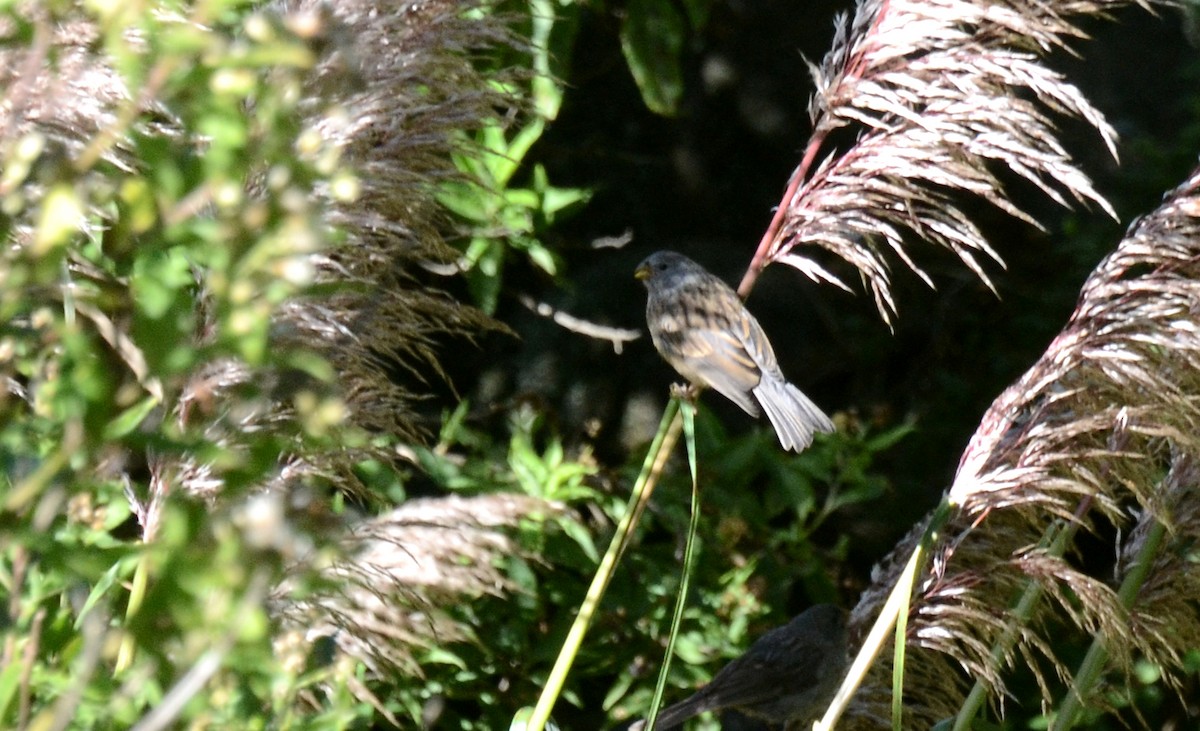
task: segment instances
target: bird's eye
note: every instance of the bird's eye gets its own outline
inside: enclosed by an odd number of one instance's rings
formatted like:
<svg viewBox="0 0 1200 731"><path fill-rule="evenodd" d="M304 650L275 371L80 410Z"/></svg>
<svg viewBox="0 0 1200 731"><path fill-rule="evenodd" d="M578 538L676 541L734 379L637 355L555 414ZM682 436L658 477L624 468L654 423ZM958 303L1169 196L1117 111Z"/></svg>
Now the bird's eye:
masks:
<svg viewBox="0 0 1200 731"><path fill-rule="evenodd" d="M668 267L666 263L659 263L656 268L660 271L665 271Z"/></svg>

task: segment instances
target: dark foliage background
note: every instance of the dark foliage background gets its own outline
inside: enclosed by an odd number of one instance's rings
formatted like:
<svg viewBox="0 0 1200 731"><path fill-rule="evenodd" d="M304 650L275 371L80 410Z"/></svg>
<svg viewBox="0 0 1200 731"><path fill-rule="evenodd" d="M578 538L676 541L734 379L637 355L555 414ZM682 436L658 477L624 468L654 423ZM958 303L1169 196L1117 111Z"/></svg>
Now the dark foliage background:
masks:
<svg viewBox="0 0 1200 731"><path fill-rule="evenodd" d="M1173 10L1154 16L1137 7L1120 10L1115 20L1086 23L1093 40L1074 44L1078 59L1060 53L1052 61L1098 105L1121 134L1118 164L1082 125L1067 124L1062 139L1118 210L1119 222L1095 210L1063 211L1031 191L1019 201L1035 211L1045 233L977 204L989 234L1004 247L1007 270L992 267L999 297L941 252L920 251L934 273L936 292L904 272L896 277L902 315L891 333L867 298L816 285L784 267L768 271L749 304L773 338L785 371L829 409L851 409L870 424L893 425L913 415L920 428L881 459L894 488L874 509L888 521L860 523L867 564L938 499L986 405L1039 355L1071 312L1083 280L1134 217L1154 207L1163 194L1194 166L1199 132L1193 88L1200 65ZM644 294L629 273L644 256L663 247L687 252L732 283L739 279L792 170L809 127L806 106L813 87L801 60L819 58L828 46L833 15L847 9L838 3L807 3L801 14L788 2L715 4L706 29L691 36L683 61L686 85L678 116L666 119L646 109L619 51L620 7L585 7L562 113L532 152L561 184L596 187L594 199L552 234L568 263L567 283L515 276L513 285L581 317L625 327L641 327ZM549 403L570 433L580 434L588 417L600 420L598 447L605 456L623 458L622 428L640 429L625 407L633 396L665 402L665 384L675 377L644 337L621 354L536 318L513 301L499 315L521 334L497 369L509 375L509 394L533 394ZM715 396L705 401L737 433L754 425ZM596 241L628 232L633 240L622 249L595 248Z"/></svg>

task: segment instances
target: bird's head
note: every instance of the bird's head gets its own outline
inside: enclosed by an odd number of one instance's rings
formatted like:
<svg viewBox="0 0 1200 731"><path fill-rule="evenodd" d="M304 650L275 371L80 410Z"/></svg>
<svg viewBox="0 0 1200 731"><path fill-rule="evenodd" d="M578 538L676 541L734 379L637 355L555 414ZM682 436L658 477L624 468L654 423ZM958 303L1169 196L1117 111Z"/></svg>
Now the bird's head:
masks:
<svg viewBox="0 0 1200 731"><path fill-rule="evenodd" d="M659 251L644 259L635 270L634 274L635 278L641 280L649 288L651 283L664 284L672 283L690 274L703 272L702 268L692 260L681 254L671 251Z"/></svg>

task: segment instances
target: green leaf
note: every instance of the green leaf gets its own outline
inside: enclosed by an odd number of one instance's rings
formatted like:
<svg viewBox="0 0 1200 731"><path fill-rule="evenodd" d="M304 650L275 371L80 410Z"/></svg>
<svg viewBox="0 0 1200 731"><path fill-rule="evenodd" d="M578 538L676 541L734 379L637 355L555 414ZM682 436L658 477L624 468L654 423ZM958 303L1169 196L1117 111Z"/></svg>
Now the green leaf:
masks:
<svg viewBox="0 0 1200 731"><path fill-rule="evenodd" d="M545 127L545 121L541 118L534 118L514 135L507 147L505 161L510 164L505 167L497 166L496 183L498 187L506 187L512 175L519 166L532 146L543 134Z"/></svg>
<svg viewBox="0 0 1200 731"><path fill-rule="evenodd" d="M479 140L483 151L478 157L485 167L486 173L484 182L489 185L501 189L506 185L508 180L519 161L514 161L509 158L509 143L504 129L497 125L491 125L479 130Z"/></svg>
<svg viewBox="0 0 1200 731"><path fill-rule="evenodd" d="M464 670L468 668L466 662L458 655L450 651L440 647L432 647L425 654L424 660L429 663L453 666Z"/></svg>
<svg viewBox="0 0 1200 731"><path fill-rule="evenodd" d="M186 304L190 308L190 297L185 296L185 291L194 285L194 281L188 261L177 249L160 254L154 253L139 257L135 264L131 282L133 297L138 309L151 320L159 320L171 310L173 306Z"/></svg>
<svg viewBox="0 0 1200 731"><path fill-rule="evenodd" d="M65 244L70 237L80 230L84 215L84 205L72 184L60 183L52 188L45 196L31 252L35 258L44 257L52 250Z"/></svg>
<svg viewBox="0 0 1200 731"><path fill-rule="evenodd" d="M578 203L585 202L591 198L593 191L577 188L562 188L550 187L544 191L543 199L542 212L548 223L552 223L556 214Z"/></svg>
<svg viewBox="0 0 1200 731"><path fill-rule="evenodd" d="M149 181L143 178L134 178L125 181L120 188L119 197L124 209L123 217L132 233L143 233L149 230L157 221L158 212L153 190L150 185Z"/></svg>
<svg viewBox="0 0 1200 731"><path fill-rule="evenodd" d="M602 708L606 711L611 711L614 706L626 695L633 684L636 677L635 673L623 673L617 679L606 694L602 703Z"/></svg>
<svg viewBox="0 0 1200 731"><path fill-rule="evenodd" d="M18 685L20 676L24 667L23 663L17 662L12 662L0 672L0 718L5 718L7 715L7 710L11 703L15 695Z"/></svg>
<svg viewBox="0 0 1200 731"><path fill-rule="evenodd" d="M597 564L599 561L599 553L591 535L583 525L573 520L567 519L559 522L559 524L565 534L575 542L583 551L590 561Z"/></svg>
<svg viewBox="0 0 1200 731"><path fill-rule="evenodd" d="M511 205L505 207L497 222L501 228L511 239L510 244L515 248L520 249L524 248L526 235L533 231L533 216L531 212L532 207Z"/></svg>
<svg viewBox="0 0 1200 731"><path fill-rule="evenodd" d="M670 0L631 0L627 8L627 15L620 31L622 50L645 103L652 111L665 116L673 116L677 111L683 88L681 65L681 56L686 28L684 20Z"/></svg>
<svg viewBox="0 0 1200 731"><path fill-rule="evenodd" d="M915 430L915 426L912 422L908 422L888 430L867 440L865 444L866 449L871 452L876 452L886 450L910 434Z"/></svg>
<svg viewBox="0 0 1200 731"><path fill-rule="evenodd" d="M530 38L535 76L530 87L536 112L548 120L556 119L563 97L562 84L558 81L569 73L569 62L579 27L580 11L579 3L569 0L530 0L531 29Z"/></svg>
<svg viewBox="0 0 1200 731"><path fill-rule="evenodd" d="M679 634L673 655L689 665L702 665L710 661L709 642L702 633L695 631Z"/></svg>
<svg viewBox="0 0 1200 731"><path fill-rule="evenodd" d="M490 221L494 213L493 206L488 203L495 200L495 195L486 192L477 184L458 181L445 182L437 195L438 201L456 215L474 223L485 224Z"/></svg>
<svg viewBox="0 0 1200 731"><path fill-rule="evenodd" d="M478 240L472 244L471 251L478 251L478 256L475 260L468 277L468 282L472 295L480 308L489 315L494 314L497 306L502 283L501 278L505 248L501 242L495 241Z"/></svg>
<svg viewBox="0 0 1200 731"><path fill-rule="evenodd" d="M714 4L714 0L682 0L682 4L687 15L692 28L696 30L702 29L707 23L711 9Z"/></svg>
<svg viewBox="0 0 1200 731"><path fill-rule="evenodd" d="M557 260L552 252L537 242L533 242L529 247L527 252L532 262L548 274L552 276L556 275L558 270Z"/></svg>
<svg viewBox="0 0 1200 731"><path fill-rule="evenodd" d="M124 573L122 570L123 566L132 567L136 561L135 557L133 563L123 559L109 568L100 578L90 592L76 618L73 629L78 630L82 627L83 621L94 606L114 584L119 574Z"/></svg>
<svg viewBox="0 0 1200 731"><path fill-rule="evenodd" d="M127 409L109 422L104 432L104 439L109 440L117 440L127 435L139 426L149 413L159 404L159 400L153 396L148 396Z"/></svg>
<svg viewBox="0 0 1200 731"><path fill-rule="evenodd" d="M453 443L457 438L460 431L463 427L470 408L470 402L464 399L455 408L450 414L445 417L443 426L439 435L439 443L444 445Z"/></svg>
<svg viewBox="0 0 1200 731"><path fill-rule="evenodd" d="M297 351L285 354L284 360L291 367L301 371L317 380L327 383L334 382L336 375L333 367L327 359L312 351Z"/></svg>

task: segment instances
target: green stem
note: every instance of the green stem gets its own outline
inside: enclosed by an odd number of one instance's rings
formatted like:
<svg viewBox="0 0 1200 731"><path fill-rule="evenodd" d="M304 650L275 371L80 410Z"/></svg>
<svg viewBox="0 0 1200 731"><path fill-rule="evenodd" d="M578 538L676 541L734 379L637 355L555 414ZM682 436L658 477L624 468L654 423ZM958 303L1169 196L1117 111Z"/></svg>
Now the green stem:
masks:
<svg viewBox="0 0 1200 731"><path fill-rule="evenodd" d="M42 462L36 470L14 486L4 500L3 507L5 511L16 513L23 510L48 487L61 470L68 466L71 457L75 455L82 446L83 440L83 432L80 422L72 420L65 425L60 446Z"/></svg>
<svg viewBox="0 0 1200 731"><path fill-rule="evenodd" d="M1031 615L1033 609L1040 600L1043 594L1041 585L1031 581L1026 586L1009 621L1000 637L993 646L991 653L992 663L999 664L1015 642L1018 635L1017 627L1022 625ZM952 731L967 731L970 727L987 697L987 686L981 681L976 681L956 718Z"/></svg>
<svg viewBox="0 0 1200 731"><path fill-rule="evenodd" d="M993 646L990 656L993 663L998 666L1009 653L1019 635L1018 627L1027 623L1035 607L1044 594L1042 586L1033 580L1029 580L1003 631ZM1048 528L1039 545L1048 547L1049 555L1061 557L1073 540L1083 516L1091 506L1091 499L1085 498L1076 511L1076 519L1064 525L1055 522ZM987 697L987 686L978 679L964 702L956 718L952 731L968 731Z"/></svg>
<svg viewBox="0 0 1200 731"><path fill-rule="evenodd" d="M659 674L650 708L644 727L647 731L653 731L669 674L669 670L674 648L683 617L691 576L693 571L695 538L697 534L700 513L694 432L695 405L689 402L682 402L681 410L692 483L692 497L688 533L686 538L682 572L673 616L662 665Z"/></svg>
<svg viewBox="0 0 1200 731"><path fill-rule="evenodd" d="M633 527L648 501L666 460L678 439L682 423L678 402L673 399L667 406L632 493L629 504L617 527L616 532L599 566L577 615L569 631L539 699L525 727L529 731L542 731L559 696L593 617L606 590L616 566L631 537Z"/></svg>
<svg viewBox="0 0 1200 731"><path fill-rule="evenodd" d="M909 615L909 601L897 602L897 616L894 639L892 714L893 731L901 731L903 710L903 684L906 653L906 633ZM897 586L896 595L911 598L916 570L905 572ZM911 565L915 567L921 565L926 547L923 542L918 547Z"/></svg>
<svg viewBox="0 0 1200 731"><path fill-rule="evenodd" d="M148 585L149 565L149 555L143 554L137 564L130 591L126 612L125 623L126 628L139 610L144 600ZM131 665L136 647L136 641L132 634L127 632L121 642L115 666L115 672L120 673Z"/></svg>
<svg viewBox="0 0 1200 731"><path fill-rule="evenodd" d="M886 643L889 632L896 626L899 617L909 604L916 576L922 567L929 550L939 537L939 532L949 518L952 506L945 497L932 515L921 539L888 597L868 635L854 659L841 686L822 719L814 727L815 731L829 731L834 728L866 674ZM905 630L902 625L895 636L902 639ZM894 681L894 686L901 681Z"/></svg>
<svg viewBox="0 0 1200 731"><path fill-rule="evenodd" d="M1096 685L1108 659L1108 653L1102 637L1098 635L1093 641L1079 668L1069 691L1062 703L1050 728L1051 731L1066 731L1073 727L1083 707L1084 699ZM1150 529L1136 562L1127 575L1118 591L1119 601L1126 610L1131 609L1143 584L1166 531L1165 526L1157 520Z"/></svg>

